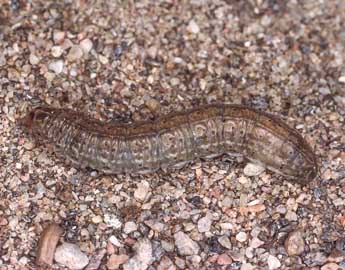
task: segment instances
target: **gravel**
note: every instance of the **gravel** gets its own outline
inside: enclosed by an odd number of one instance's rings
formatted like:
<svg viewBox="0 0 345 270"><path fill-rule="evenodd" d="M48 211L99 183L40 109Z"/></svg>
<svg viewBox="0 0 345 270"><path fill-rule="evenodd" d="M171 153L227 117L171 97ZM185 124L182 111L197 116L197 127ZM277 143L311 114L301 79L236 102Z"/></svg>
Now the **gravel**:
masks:
<svg viewBox="0 0 345 270"><path fill-rule="evenodd" d="M34 269L40 235L48 223L60 224L64 232L57 240L60 250L67 243L80 255L78 267L93 269L232 269L345 269L345 211L345 120L345 30L345 3L341 0L317 1L131 1L37 1L3 1L0 11L0 259L1 269ZM239 157L223 156L212 159L198 160L181 168L142 175L103 175L98 172L72 166L59 159L49 146L35 141L18 127L17 121L33 107L43 104L85 112L98 119L115 123L148 120L173 112L212 102L243 104L275 114L294 127L311 143L319 159L320 176L310 184L302 186ZM72 264L53 262L52 269L72 269Z"/></svg>

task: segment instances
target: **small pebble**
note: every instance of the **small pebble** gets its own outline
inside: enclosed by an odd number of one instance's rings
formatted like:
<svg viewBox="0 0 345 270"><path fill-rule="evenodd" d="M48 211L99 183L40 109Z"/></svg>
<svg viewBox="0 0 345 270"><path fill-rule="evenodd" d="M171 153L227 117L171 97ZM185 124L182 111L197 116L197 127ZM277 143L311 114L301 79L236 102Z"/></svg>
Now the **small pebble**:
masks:
<svg viewBox="0 0 345 270"><path fill-rule="evenodd" d="M125 223L123 231L127 234L128 234L137 230L137 226L136 223L135 223L131 221L129 222L127 222Z"/></svg>
<svg viewBox="0 0 345 270"><path fill-rule="evenodd" d="M335 262L337 263L341 262L345 260L345 251L339 250L335 248L335 250L334 248L328 257L327 260L331 262Z"/></svg>
<svg viewBox="0 0 345 270"><path fill-rule="evenodd" d="M303 253L305 246L305 244L302 233L300 230L298 230L290 232L286 240L285 241L285 247L286 251L289 255L290 256L299 255Z"/></svg>
<svg viewBox="0 0 345 270"><path fill-rule="evenodd" d="M117 247L123 247L123 244L116 238L117 237L113 235L111 236L110 236L108 240L109 240L110 243Z"/></svg>
<svg viewBox="0 0 345 270"><path fill-rule="evenodd" d="M145 180L142 180L137 186L137 188L134 193L134 198L138 200L143 202L144 201L149 197L151 188L150 187L149 183Z"/></svg>
<svg viewBox="0 0 345 270"><path fill-rule="evenodd" d="M59 31L55 31L57 32L54 32L53 36L53 40L55 44L62 44L64 40L65 36L65 32Z"/></svg>
<svg viewBox="0 0 345 270"><path fill-rule="evenodd" d="M220 265L228 265L232 263L232 261L231 257L229 257L225 252L223 255L222 253L219 257L218 255L217 263Z"/></svg>
<svg viewBox="0 0 345 270"><path fill-rule="evenodd" d="M3 53L0 53L0 67L6 65L6 61L7 62L5 57Z"/></svg>
<svg viewBox="0 0 345 270"><path fill-rule="evenodd" d="M248 163L245 167L243 173L247 176L257 176L261 174L265 169L263 166L256 164L252 163Z"/></svg>
<svg viewBox="0 0 345 270"><path fill-rule="evenodd" d="M52 61L49 65L49 67L48 65L49 70L54 71L54 73L59 74L63 71L64 64L63 60L55 60L57 61Z"/></svg>
<svg viewBox="0 0 345 270"><path fill-rule="evenodd" d="M250 242L250 247L255 249L256 248L257 248L264 244L264 242L259 239L260 238L254 237L253 238Z"/></svg>
<svg viewBox="0 0 345 270"><path fill-rule="evenodd" d="M89 262L89 260L87 256L83 253L82 253L77 245L69 243L63 243L63 244L57 247L54 258L56 262L71 269L83 269Z"/></svg>
<svg viewBox="0 0 345 270"><path fill-rule="evenodd" d="M158 111L160 107L160 103L155 99L151 98L145 102L145 104L148 108L150 111L154 113Z"/></svg>
<svg viewBox="0 0 345 270"><path fill-rule="evenodd" d="M78 60L83 56L83 52L79 45L73 45L69 51L69 52L66 57L69 62L73 62Z"/></svg>
<svg viewBox="0 0 345 270"><path fill-rule="evenodd" d="M165 256L164 256L160 262L157 268L157 270L176 270L176 268L172 261L171 261L169 257Z"/></svg>
<svg viewBox="0 0 345 270"><path fill-rule="evenodd" d="M196 34L200 32L200 29L197 23L193 20L191 20L188 25L187 27L187 31L189 31L191 33Z"/></svg>
<svg viewBox="0 0 345 270"><path fill-rule="evenodd" d="M62 50L61 46L54 46L51 48L51 52L53 56L57 58L61 56L63 53L63 48Z"/></svg>
<svg viewBox="0 0 345 270"><path fill-rule="evenodd" d="M222 236L218 238L218 242L224 247L228 249L231 249L232 247L231 241L230 241L229 237L224 235L225 236Z"/></svg>
<svg viewBox="0 0 345 270"><path fill-rule="evenodd" d="M279 268L281 265L281 264L278 258L272 255L269 255L267 260L268 266L268 267L270 270L279 269Z"/></svg>
<svg viewBox="0 0 345 270"><path fill-rule="evenodd" d="M93 44L91 40L89 39L85 39L80 42L80 47L85 54L88 54L91 50L93 46Z"/></svg>
<svg viewBox="0 0 345 270"><path fill-rule="evenodd" d="M186 256L187 255L191 255L198 254L200 248L197 242L193 241L188 235L181 231L178 232L174 234L175 244L176 245L180 255Z"/></svg>
<svg viewBox="0 0 345 270"><path fill-rule="evenodd" d="M122 255L112 254L108 260L106 265L109 270L112 270L119 269L120 265L124 264L128 259L129 257L127 255L123 254Z"/></svg>
<svg viewBox="0 0 345 270"><path fill-rule="evenodd" d="M338 81L341 83L345 83L345 76L342 76L338 78Z"/></svg>
<svg viewBox="0 0 345 270"><path fill-rule="evenodd" d="M255 268L252 264L248 263L243 263L240 269L241 270L255 270Z"/></svg>
<svg viewBox="0 0 345 270"><path fill-rule="evenodd" d="M240 242L245 242L247 239L247 234L244 232L239 232L236 236L236 240Z"/></svg>
<svg viewBox="0 0 345 270"><path fill-rule="evenodd" d="M200 219L199 218L198 225L198 229L200 233L207 232L209 231L211 227L212 221L210 217L210 215L206 215L206 216Z"/></svg>
<svg viewBox="0 0 345 270"><path fill-rule="evenodd" d="M123 265L123 269L126 270L146 270L153 259L152 254L152 245L149 239L141 239L135 244L133 248L135 251L135 255L131 258Z"/></svg>
<svg viewBox="0 0 345 270"><path fill-rule="evenodd" d="M98 215L93 217L92 218L92 222L95 224L97 224L103 221L103 220L102 216Z"/></svg>
<svg viewBox="0 0 345 270"><path fill-rule="evenodd" d="M109 62L108 58L102 55L99 55L99 61L104 65L108 64Z"/></svg>
<svg viewBox="0 0 345 270"><path fill-rule="evenodd" d="M40 60L39 59L36 55L31 53L29 57L29 61L31 65L36 65L38 64Z"/></svg>

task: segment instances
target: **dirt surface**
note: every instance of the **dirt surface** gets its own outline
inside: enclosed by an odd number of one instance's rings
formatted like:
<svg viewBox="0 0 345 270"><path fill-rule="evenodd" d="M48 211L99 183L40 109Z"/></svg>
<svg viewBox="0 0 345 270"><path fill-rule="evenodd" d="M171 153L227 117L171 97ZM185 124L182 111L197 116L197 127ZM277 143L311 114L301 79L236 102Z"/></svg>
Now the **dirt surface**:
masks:
<svg viewBox="0 0 345 270"><path fill-rule="evenodd" d="M250 0L246 1L41 1L0 1L0 269L36 269L37 246L43 229L50 223L57 223L63 230L55 255L53 269L141 269L323 269L345 269L345 52L345 2L341 0L317 1ZM127 122L154 118L162 114L216 101L248 105L278 115L295 128L313 145L320 160L320 177L305 187L287 180L282 177L237 159L224 156L213 160L197 161L179 170L138 176L102 175L96 171L73 168L57 158L49 146L40 145L17 127L17 121L36 105L45 104L82 111L102 120ZM67 260L72 253L75 261Z"/></svg>

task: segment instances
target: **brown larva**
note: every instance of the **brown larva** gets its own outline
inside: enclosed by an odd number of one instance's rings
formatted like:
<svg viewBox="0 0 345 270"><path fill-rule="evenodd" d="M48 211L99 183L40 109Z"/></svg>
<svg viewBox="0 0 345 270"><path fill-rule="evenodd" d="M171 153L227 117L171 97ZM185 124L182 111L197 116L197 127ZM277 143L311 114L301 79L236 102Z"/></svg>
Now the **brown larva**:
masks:
<svg viewBox="0 0 345 270"><path fill-rule="evenodd" d="M277 173L305 183L315 178L319 172L316 157L312 149L299 133L274 116L245 106L222 104L212 104L184 112L168 114L153 121L138 122L131 124L117 124L105 123L91 118L84 114L67 109L61 109L46 107L38 107L33 110L21 121L35 137L53 144L56 150L75 163L83 167L90 167L105 173L121 174L126 173L145 173L168 167L180 167L197 158L205 158L218 156L223 154L240 155L255 163L260 164Z"/></svg>

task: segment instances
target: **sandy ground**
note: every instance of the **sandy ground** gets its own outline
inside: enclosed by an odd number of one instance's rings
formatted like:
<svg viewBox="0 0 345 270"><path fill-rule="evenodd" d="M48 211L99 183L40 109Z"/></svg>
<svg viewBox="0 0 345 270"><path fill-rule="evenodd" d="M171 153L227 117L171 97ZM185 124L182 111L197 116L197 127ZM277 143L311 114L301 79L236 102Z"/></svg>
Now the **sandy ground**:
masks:
<svg viewBox="0 0 345 270"><path fill-rule="evenodd" d="M67 260L69 251L64 243L72 243L78 267L85 267L90 259L96 262L94 266L89 264L86 269L242 269L345 269L345 123L345 0L311 1L250 0L246 1L34 1L0 1L0 269L36 269L37 244L43 229L50 223L57 223L63 230L52 269L71 269L76 266ZM244 104L281 116L289 125L296 127L311 144L320 160L321 176L309 185L301 186L266 170L252 177L245 173L246 163L225 156L212 160L196 162L180 170L137 176L105 176L95 171L78 169L67 165L47 147L38 144L18 128L16 122L31 108L40 104L77 109L102 120L126 122L153 118L162 114L216 101Z"/></svg>

